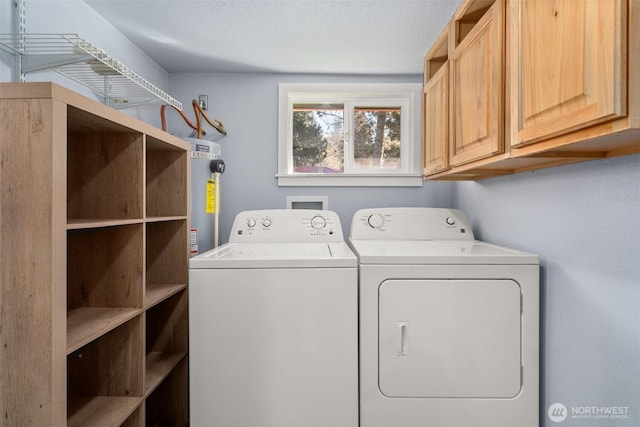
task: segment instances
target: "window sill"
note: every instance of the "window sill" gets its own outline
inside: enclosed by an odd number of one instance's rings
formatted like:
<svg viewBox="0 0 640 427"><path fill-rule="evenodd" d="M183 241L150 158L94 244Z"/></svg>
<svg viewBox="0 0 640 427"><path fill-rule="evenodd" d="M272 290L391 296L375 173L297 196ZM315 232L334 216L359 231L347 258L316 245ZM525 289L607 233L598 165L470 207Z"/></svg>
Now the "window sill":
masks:
<svg viewBox="0 0 640 427"><path fill-rule="evenodd" d="M310 174L308 175L300 174L294 175L276 175L278 182L278 186L341 186L348 187L352 186L373 187L422 187L424 178L420 175L392 175L384 176L378 175L374 176L368 175L320 175Z"/></svg>

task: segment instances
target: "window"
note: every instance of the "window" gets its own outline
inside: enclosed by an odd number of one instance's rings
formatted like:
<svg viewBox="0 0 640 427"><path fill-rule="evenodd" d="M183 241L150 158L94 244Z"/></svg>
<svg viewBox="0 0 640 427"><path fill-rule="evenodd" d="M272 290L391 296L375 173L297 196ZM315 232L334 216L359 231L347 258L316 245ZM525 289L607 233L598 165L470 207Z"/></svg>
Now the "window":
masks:
<svg viewBox="0 0 640 427"><path fill-rule="evenodd" d="M282 186L294 185L385 186L422 186L420 159L420 113L422 90L421 84L281 84L279 88L279 137L278 184Z"/></svg>

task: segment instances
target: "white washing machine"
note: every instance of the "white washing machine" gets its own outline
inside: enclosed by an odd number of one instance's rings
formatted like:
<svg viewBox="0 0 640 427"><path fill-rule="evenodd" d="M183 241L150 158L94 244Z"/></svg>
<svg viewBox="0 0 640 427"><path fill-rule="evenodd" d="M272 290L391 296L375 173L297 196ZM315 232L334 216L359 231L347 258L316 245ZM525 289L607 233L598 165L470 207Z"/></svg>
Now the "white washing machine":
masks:
<svg viewBox="0 0 640 427"><path fill-rule="evenodd" d="M344 240L339 217L333 211L289 210L244 211L236 216L228 243L190 260L189 294L190 426L195 427L358 427L357 288L357 259Z"/></svg>
<svg viewBox="0 0 640 427"><path fill-rule="evenodd" d="M349 242L359 259L360 319L360 427L539 427L539 267L536 255L476 241L465 215L458 210L423 208L383 208L359 210L353 217Z"/></svg>

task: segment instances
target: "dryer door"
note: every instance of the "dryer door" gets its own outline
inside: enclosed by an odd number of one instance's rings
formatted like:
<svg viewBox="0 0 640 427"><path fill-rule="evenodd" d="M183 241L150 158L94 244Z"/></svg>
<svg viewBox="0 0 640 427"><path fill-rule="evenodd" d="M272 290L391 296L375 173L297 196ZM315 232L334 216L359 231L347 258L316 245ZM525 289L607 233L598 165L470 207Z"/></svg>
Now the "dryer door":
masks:
<svg viewBox="0 0 640 427"><path fill-rule="evenodd" d="M385 280L379 288L379 386L382 393L389 397L480 398L509 398L518 395L521 387L521 292L519 284L512 280Z"/></svg>

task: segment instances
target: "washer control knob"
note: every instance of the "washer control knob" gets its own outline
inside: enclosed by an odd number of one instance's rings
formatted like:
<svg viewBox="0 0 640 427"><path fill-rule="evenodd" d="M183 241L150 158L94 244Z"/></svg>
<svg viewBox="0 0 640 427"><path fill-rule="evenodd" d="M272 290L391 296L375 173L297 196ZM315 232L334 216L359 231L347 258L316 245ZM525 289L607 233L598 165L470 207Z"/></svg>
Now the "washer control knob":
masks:
<svg viewBox="0 0 640 427"><path fill-rule="evenodd" d="M313 229L321 229L326 227L326 220L323 216L319 215L315 215L311 220L311 225Z"/></svg>
<svg viewBox="0 0 640 427"><path fill-rule="evenodd" d="M379 214L373 214L369 216L368 221L369 226L373 228L379 228L383 225L384 221L383 217Z"/></svg>
<svg viewBox="0 0 640 427"><path fill-rule="evenodd" d="M449 217L446 218L446 223L451 226L455 224L456 223L455 218Z"/></svg>
<svg viewBox="0 0 640 427"><path fill-rule="evenodd" d="M270 218L266 218L262 220L262 225L265 227L270 227L272 223L272 220Z"/></svg>
<svg viewBox="0 0 640 427"><path fill-rule="evenodd" d="M250 218L247 222L247 226L250 228L251 228L255 227L256 223L256 220L254 218Z"/></svg>

